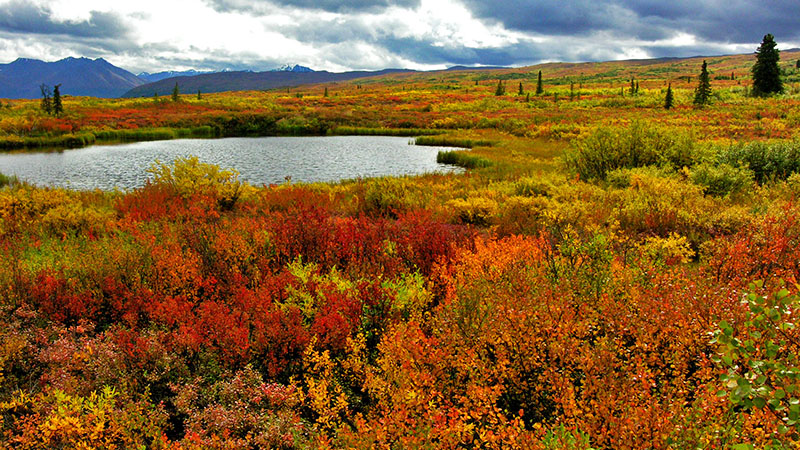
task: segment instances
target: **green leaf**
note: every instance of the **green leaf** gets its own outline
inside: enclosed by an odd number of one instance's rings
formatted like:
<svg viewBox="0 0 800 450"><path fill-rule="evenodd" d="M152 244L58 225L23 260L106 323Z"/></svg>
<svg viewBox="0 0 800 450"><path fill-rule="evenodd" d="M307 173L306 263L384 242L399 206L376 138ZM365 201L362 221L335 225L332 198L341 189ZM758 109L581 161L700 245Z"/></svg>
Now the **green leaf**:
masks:
<svg viewBox="0 0 800 450"><path fill-rule="evenodd" d="M766 401L764 398L760 397L757 397L753 399L753 404L754 404L756 408L764 408L766 405Z"/></svg>
<svg viewBox="0 0 800 450"><path fill-rule="evenodd" d="M774 398L778 400L779 400L783 399L786 395L786 392L782 389L777 389L774 393Z"/></svg>
<svg viewBox="0 0 800 450"><path fill-rule="evenodd" d="M746 443L742 444L737 444L732 446L731 449L734 450L754 450L754 446L751 444Z"/></svg>

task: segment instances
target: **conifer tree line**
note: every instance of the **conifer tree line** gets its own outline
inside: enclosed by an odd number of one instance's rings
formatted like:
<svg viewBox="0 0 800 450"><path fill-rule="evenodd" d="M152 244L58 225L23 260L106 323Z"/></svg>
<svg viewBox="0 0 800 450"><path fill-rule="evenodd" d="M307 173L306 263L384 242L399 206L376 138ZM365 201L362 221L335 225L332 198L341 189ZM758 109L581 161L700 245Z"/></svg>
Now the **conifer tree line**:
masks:
<svg viewBox="0 0 800 450"><path fill-rule="evenodd" d="M752 74L752 96L763 97L784 92L779 64L780 58L780 52L772 34L766 34L756 52L756 61L751 70ZM697 88L696 87L693 103L696 107L702 107L709 104L711 95L710 78L706 61L704 60L702 65ZM674 94L670 83L667 90L664 106L665 109L671 109L674 105ZM634 80L631 79L631 91L634 92ZM730 80L735 80L735 73L731 72ZM796 63L796 67L800 68L800 59Z"/></svg>

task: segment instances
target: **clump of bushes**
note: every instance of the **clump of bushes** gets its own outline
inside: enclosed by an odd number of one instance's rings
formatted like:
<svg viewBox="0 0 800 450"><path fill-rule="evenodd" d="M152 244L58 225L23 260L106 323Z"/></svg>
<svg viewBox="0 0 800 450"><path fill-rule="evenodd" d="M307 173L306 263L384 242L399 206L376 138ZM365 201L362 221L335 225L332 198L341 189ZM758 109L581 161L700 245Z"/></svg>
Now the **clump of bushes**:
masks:
<svg viewBox="0 0 800 450"><path fill-rule="evenodd" d="M489 198L481 197L470 197L465 199L455 199L448 202L448 204L456 213L460 222L467 224L471 224L481 226L488 226L491 222L493 216L497 213L498 207L497 202Z"/></svg>
<svg viewBox="0 0 800 450"><path fill-rule="evenodd" d="M717 155L717 161L721 164L727 164L734 167L741 166L752 171L755 181L761 184L770 181L785 180L793 173L800 173L800 141L771 143L761 142L753 142L735 145L720 150Z"/></svg>
<svg viewBox="0 0 800 450"><path fill-rule="evenodd" d="M704 193L709 195L721 197L743 193L753 188L754 184L754 173L750 169L739 167L735 167L725 163L714 165L708 163L704 163L693 167L690 173L690 178L692 182L704 188Z"/></svg>
<svg viewBox="0 0 800 450"><path fill-rule="evenodd" d="M633 168L654 165L667 165L673 167L691 166L696 158L697 151L695 142L690 135L678 133L640 123L635 123L628 127L614 127L600 128L594 133L575 142L572 149L565 153L564 160L567 166L585 180L604 180L609 171L622 168Z"/></svg>
<svg viewBox="0 0 800 450"><path fill-rule="evenodd" d="M200 162L196 156L184 158L178 158L171 165L157 161L147 170L153 177L152 183L170 186L180 196L186 198L196 194L212 195L217 199L220 206L224 209L231 209L242 193L244 184L238 179L238 171L231 169L221 169L215 165Z"/></svg>

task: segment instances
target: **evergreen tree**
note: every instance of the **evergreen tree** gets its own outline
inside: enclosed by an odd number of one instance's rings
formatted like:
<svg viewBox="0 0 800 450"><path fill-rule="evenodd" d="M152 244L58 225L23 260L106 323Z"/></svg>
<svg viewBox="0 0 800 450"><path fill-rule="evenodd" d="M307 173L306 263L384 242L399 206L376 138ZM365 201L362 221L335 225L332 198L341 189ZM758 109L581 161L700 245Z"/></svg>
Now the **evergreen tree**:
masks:
<svg viewBox="0 0 800 450"><path fill-rule="evenodd" d="M539 95L543 94L543 87L542 72L543 71L539 70L536 90L536 94Z"/></svg>
<svg viewBox="0 0 800 450"><path fill-rule="evenodd" d="M50 89L46 84L41 84L40 87L42 98L41 105L41 109L48 115L52 114L52 103L51 98Z"/></svg>
<svg viewBox="0 0 800 450"><path fill-rule="evenodd" d="M324 95L323 95L326 99L329 96L328 89L326 86L324 90Z"/></svg>
<svg viewBox="0 0 800 450"><path fill-rule="evenodd" d="M674 103L674 99L673 92L671 88L671 83L670 83L667 90L665 99L664 108L668 110L672 108Z"/></svg>
<svg viewBox="0 0 800 450"><path fill-rule="evenodd" d="M709 74L707 68L707 63L704 59L702 66L700 75L698 85L695 91L694 105L701 107L708 104L710 100L711 91Z"/></svg>
<svg viewBox="0 0 800 450"><path fill-rule="evenodd" d="M176 82L172 92L172 101L175 102L179 101L179 97L180 93L178 83Z"/></svg>
<svg viewBox="0 0 800 450"><path fill-rule="evenodd" d="M527 93L526 96L526 102L530 102L530 93Z"/></svg>
<svg viewBox="0 0 800 450"><path fill-rule="evenodd" d="M636 93L635 84L635 79L633 78L631 78L630 83L630 92L631 94L635 94Z"/></svg>
<svg viewBox="0 0 800 450"><path fill-rule="evenodd" d="M519 86L518 95L520 96L524 95L523 85L521 81L519 84Z"/></svg>
<svg viewBox="0 0 800 450"><path fill-rule="evenodd" d="M570 101L573 101L575 96L574 86L574 82L570 82Z"/></svg>
<svg viewBox="0 0 800 450"><path fill-rule="evenodd" d="M496 96L500 96L505 95L505 87L503 84L502 80L499 80L498 83L495 93Z"/></svg>
<svg viewBox="0 0 800 450"><path fill-rule="evenodd" d="M780 75L780 70L778 64L780 60L780 54L772 34L765 35L761 44L757 50L756 62L752 68L753 88L752 92L754 96L766 96L770 94L783 92L783 87Z"/></svg>
<svg viewBox="0 0 800 450"><path fill-rule="evenodd" d="M60 88L61 84L56 84L53 89L53 114L57 117L63 113L63 108L61 96L60 92Z"/></svg>
<svg viewBox="0 0 800 450"><path fill-rule="evenodd" d="M799 58L796 62L795 67L796 69L800 69L800 60Z"/></svg>
<svg viewBox="0 0 800 450"><path fill-rule="evenodd" d="M198 100L202 100L201 90L199 89L198 88L197 97Z"/></svg>

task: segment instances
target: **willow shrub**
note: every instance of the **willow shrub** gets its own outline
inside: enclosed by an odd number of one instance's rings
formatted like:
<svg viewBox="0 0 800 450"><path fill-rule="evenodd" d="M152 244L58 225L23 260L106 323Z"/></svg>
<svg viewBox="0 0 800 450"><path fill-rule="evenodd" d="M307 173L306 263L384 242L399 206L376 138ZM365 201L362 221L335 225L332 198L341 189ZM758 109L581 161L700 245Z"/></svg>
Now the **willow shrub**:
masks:
<svg viewBox="0 0 800 450"><path fill-rule="evenodd" d="M727 164L731 166L739 166L747 168L753 172L756 181L761 184L768 181L785 180L793 173L800 173L800 141L772 143L760 142L752 142L744 144L734 145L719 151L716 158L720 164Z"/></svg>
<svg viewBox="0 0 800 450"><path fill-rule="evenodd" d="M608 172L622 168L632 168L656 165L665 165L677 168L692 165L697 157L697 148L694 140L689 134L672 131L636 122L628 127L605 127L575 142L572 148L565 153L564 160L568 168L577 173L583 180L604 180Z"/></svg>

